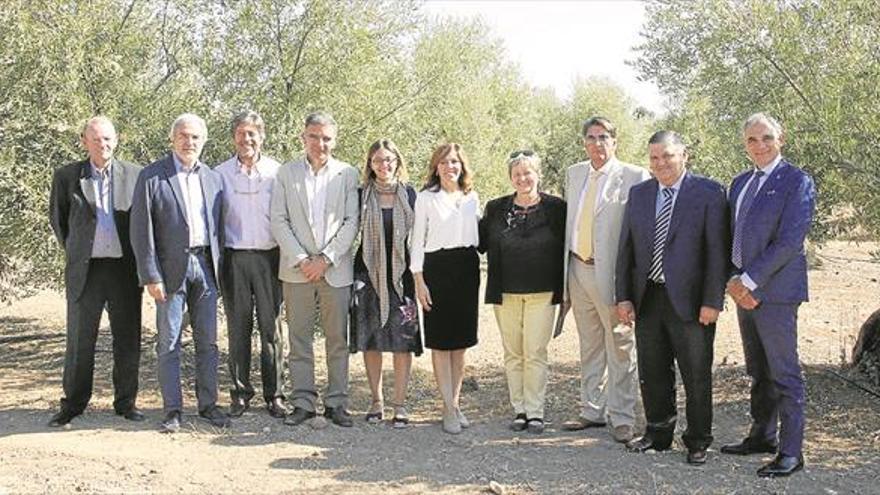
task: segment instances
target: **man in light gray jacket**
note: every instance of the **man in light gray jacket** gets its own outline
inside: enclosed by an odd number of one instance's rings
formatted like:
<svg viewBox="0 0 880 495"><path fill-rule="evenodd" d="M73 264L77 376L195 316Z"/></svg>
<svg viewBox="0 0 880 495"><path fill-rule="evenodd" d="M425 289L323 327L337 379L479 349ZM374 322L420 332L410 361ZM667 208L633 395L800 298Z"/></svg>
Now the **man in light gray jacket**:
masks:
<svg viewBox="0 0 880 495"><path fill-rule="evenodd" d="M336 144L337 124L330 115L318 112L307 116L301 137L305 148L305 157L282 166L278 173L271 201L271 228L281 252L279 275L282 283L290 336L290 371L293 383L291 400L294 410L285 419L285 424L297 425L316 415L317 390L315 385L313 344L315 313L319 309L324 333L329 382L323 398L324 416L339 426L352 427L352 419L346 410L348 382L347 320L351 285L353 281L353 245L358 229L358 172L351 165L334 159L331 154Z"/></svg>

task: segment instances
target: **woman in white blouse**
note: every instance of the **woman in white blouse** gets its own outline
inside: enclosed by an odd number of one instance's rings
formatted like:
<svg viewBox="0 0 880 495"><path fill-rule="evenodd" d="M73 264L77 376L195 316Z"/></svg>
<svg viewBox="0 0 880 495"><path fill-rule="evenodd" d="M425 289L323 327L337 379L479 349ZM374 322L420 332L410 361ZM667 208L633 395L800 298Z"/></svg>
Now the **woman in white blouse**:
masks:
<svg viewBox="0 0 880 495"><path fill-rule="evenodd" d="M439 390L444 403L443 428L447 433L458 434L470 424L459 408L459 400L463 376L465 350L477 344L479 272L478 243L478 224L480 213L478 196L471 188L472 177L467 158L459 144L450 143L439 146L432 155L427 183L416 199L412 241L411 270L414 276L417 296L424 313L425 346L432 349L432 363Z"/></svg>

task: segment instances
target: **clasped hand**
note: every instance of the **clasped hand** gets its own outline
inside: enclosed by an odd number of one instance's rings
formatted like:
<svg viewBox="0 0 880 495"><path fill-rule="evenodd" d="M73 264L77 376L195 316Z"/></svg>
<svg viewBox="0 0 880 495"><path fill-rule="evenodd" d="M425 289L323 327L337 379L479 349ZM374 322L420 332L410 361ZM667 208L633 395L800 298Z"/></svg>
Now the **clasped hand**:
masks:
<svg viewBox="0 0 880 495"><path fill-rule="evenodd" d="M743 284L742 280L737 276L729 280L726 287L728 293L737 305L747 310L751 310L757 307L760 302L757 298L755 298L751 290Z"/></svg>

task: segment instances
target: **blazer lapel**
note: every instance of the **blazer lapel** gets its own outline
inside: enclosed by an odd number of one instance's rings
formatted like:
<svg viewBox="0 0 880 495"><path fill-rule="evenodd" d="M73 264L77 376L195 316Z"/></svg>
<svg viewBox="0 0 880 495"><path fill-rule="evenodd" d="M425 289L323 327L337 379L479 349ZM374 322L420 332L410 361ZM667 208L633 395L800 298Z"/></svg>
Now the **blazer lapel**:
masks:
<svg viewBox="0 0 880 495"><path fill-rule="evenodd" d="M96 214L96 200L94 188L94 184L91 178L91 164L87 159L82 165L80 177L80 185L82 193L90 207L92 212Z"/></svg>
<svg viewBox="0 0 880 495"><path fill-rule="evenodd" d="M208 167L203 163L199 163L198 173L203 197L203 203L205 208L209 235L217 230L214 221L214 217L213 213L214 203L214 199L216 196L216 191L214 182L208 179Z"/></svg>
<svg viewBox="0 0 880 495"><path fill-rule="evenodd" d="M177 204L188 226L190 223L186 206L178 178L173 156L169 153L163 165L164 174L165 174L164 180L168 182L173 192Z"/></svg>
<svg viewBox="0 0 880 495"><path fill-rule="evenodd" d="M685 171L685 176L678 191L673 210L669 228L666 239L667 244L671 241L675 234L677 227L680 225L682 216L684 216L684 212L688 211L690 194L688 192L691 186L691 177L689 172Z"/></svg>
<svg viewBox="0 0 880 495"><path fill-rule="evenodd" d="M651 179L651 185L646 193L634 196L629 200L633 203L633 207L644 213L635 213L632 217L641 222L641 227L644 231L645 237L653 242L654 233L656 221L656 199L659 187L658 183L655 179Z"/></svg>
<svg viewBox="0 0 880 495"><path fill-rule="evenodd" d="M325 204L324 211L324 220L325 230L329 225L331 215L335 215L333 205L338 204L340 194L343 193L341 180L336 180L336 176L341 174L341 169L333 159L329 159L327 165L328 169L326 173L328 174Z"/></svg>
<svg viewBox="0 0 880 495"><path fill-rule="evenodd" d="M622 185L622 180L621 169L617 164L615 159L610 159L603 168L607 167L607 177L602 191L600 191L596 208L595 215L598 216L610 202L619 196Z"/></svg>
<svg viewBox="0 0 880 495"><path fill-rule="evenodd" d="M747 214L748 217L754 212L761 211L760 204L768 198L776 194L779 189L784 185L784 178L790 166L785 160L781 160L772 173L766 180L759 190Z"/></svg>

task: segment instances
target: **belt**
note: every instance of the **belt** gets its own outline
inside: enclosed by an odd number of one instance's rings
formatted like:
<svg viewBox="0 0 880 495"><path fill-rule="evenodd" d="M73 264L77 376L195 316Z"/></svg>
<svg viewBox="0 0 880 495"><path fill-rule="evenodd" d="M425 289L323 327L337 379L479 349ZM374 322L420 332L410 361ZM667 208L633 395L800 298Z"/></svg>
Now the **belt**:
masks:
<svg viewBox="0 0 880 495"><path fill-rule="evenodd" d="M583 258L573 251L570 251L570 254L578 260L585 264L590 265L594 265L595 263L594 258L590 258L586 259Z"/></svg>
<svg viewBox="0 0 880 495"><path fill-rule="evenodd" d="M278 247L265 249L243 249L228 247L224 249L229 252L240 253L267 253L275 251L279 249Z"/></svg>
<svg viewBox="0 0 880 495"><path fill-rule="evenodd" d="M209 250L208 246L198 246L194 247L190 247L186 249L187 253L195 255L203 255L210 254L210 250Z"/></svg>

